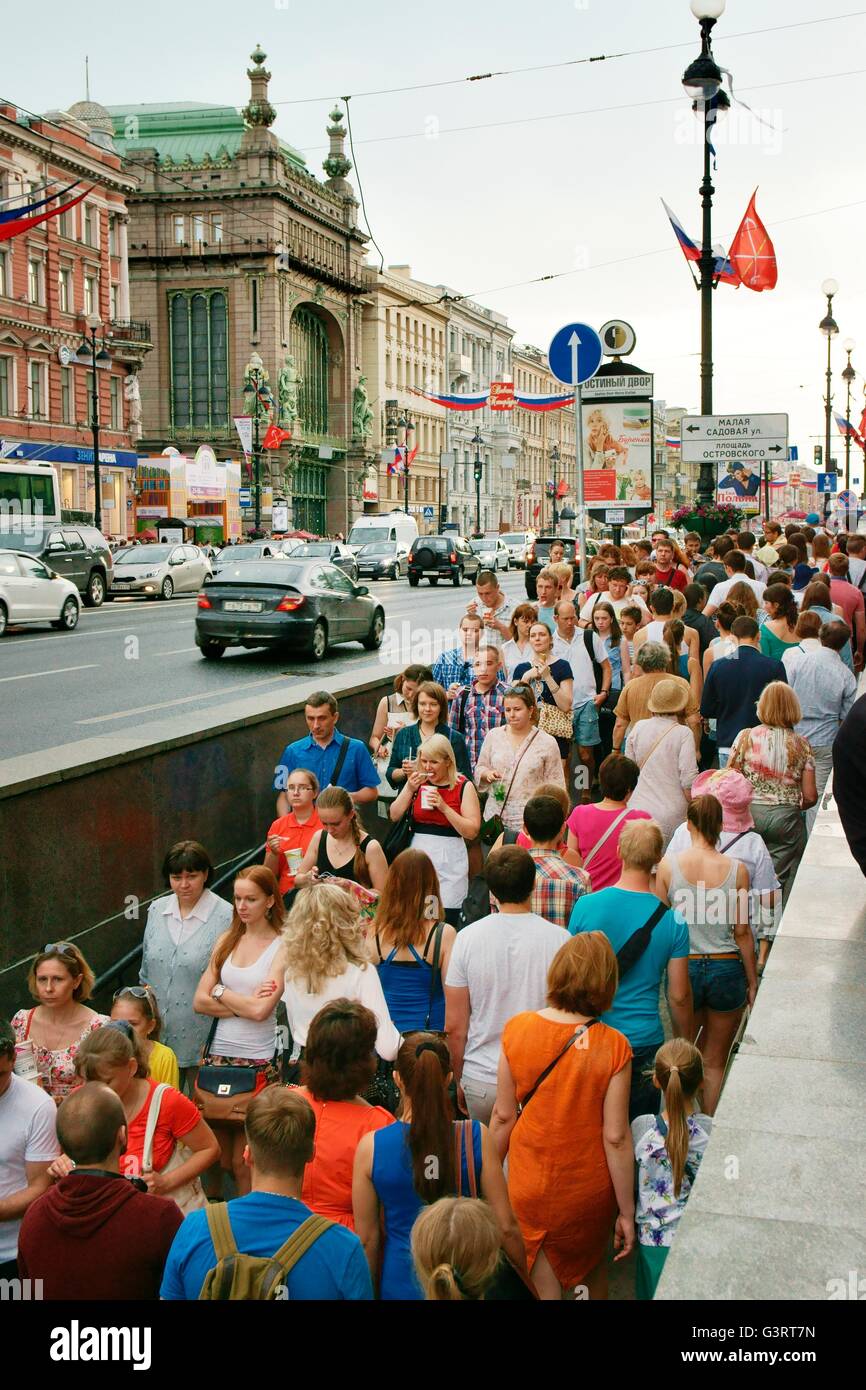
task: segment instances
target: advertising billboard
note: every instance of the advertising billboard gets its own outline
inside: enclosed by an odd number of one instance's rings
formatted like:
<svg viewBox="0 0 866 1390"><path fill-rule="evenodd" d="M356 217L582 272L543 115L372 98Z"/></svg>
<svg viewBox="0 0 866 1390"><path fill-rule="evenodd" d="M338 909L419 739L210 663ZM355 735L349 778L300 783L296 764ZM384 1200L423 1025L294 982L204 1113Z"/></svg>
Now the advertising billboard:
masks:
<svg viewBox="0 0 866 1390"><path fill-rule="evenodd" d="M598 510L614 507L638 508L648 511L652 508L653 426L651 400L630 400L584 402L582 409L585 502L588 508Z"/></svg>
<svg viewBox="0 0 866 1390"><path fill-rule="evenodd" d="M761 464L730 460L717 466L717 501L721 504L737 507L744 512L754 512L759 511L761 483Z"/></svg>

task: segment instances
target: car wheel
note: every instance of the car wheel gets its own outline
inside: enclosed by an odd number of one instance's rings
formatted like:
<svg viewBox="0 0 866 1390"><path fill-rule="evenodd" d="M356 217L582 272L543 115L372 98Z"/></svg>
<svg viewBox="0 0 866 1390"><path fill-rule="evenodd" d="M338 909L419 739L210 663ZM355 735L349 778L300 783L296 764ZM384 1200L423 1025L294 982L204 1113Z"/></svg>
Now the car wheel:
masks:
<svg viewBox="0 0 866 1390"><path fill-rule="evenodd" d="M418 587L419 583L419 576L408 575L409 583L410 587Z"/></svg>
<svg viewBox="0 0 866 1390"><path fill-rule="evenodd" d="M439 581L438 576L430 576L429 581L430 585L434 587L437 586Z"/></svg>
<svg viewBox="0 0 866 1390"><path fill-rule="evenodd" d="M89 578L84 595L84 602L87 606L96 608L101 606L105 600L106 589L105 580L101 572L95 570Z"/></svg>
<svg viewBox="0 0 866 1390"><path fill-rule="evenodd" d="M8 615L7 610L4 604L0 603L0 638L4 635L6 631L8 623Z"/></svg>
<svg viewBox="0 0 866 1390"><path fill-rule="evenodd" d="M78 602L70 596L63 604L59 618L52 621L51 626L59 630L74 631L78 624L80 611Z"/></svg>
<svg viewBox="0 0 866 1390"><path fill-rule="evenodd" d="M463 571L461 566L453 573L452 580L453 586L458 587L461 585L463 577Z"/></svg>
<svg viewBox="0 0 866 1390"><path fill-rule="evenodd" d="M200 650L203 657L210 660L220 659L224 654L226 649L224 645L218 642L210 641L204 643L200 646Z"/></svg>
<svg viewBox="0 0 866 1390"><path fill-rule="evenodd" d="M369 634L363 641L364 648L371 651L378 650L381 646L384 634L385 622L384 613L380 610L376 610L374 615Z"/></svg>
<svg viewBox="0 0 866 1390"><path fill-rule="evenodd" d="M174 589L173 581L170 577L166 577L163 581L160 591L160 597L164 600L169 600L173 597Z"/></svg>
<svg viewBox="0 0 866 1390"><path fill-rule="evenodd" d="M317 620L314 627L308 646L308 653L314 661L321 661L326 655L328 648L328 633L326 624L321 620Z"/></svg>

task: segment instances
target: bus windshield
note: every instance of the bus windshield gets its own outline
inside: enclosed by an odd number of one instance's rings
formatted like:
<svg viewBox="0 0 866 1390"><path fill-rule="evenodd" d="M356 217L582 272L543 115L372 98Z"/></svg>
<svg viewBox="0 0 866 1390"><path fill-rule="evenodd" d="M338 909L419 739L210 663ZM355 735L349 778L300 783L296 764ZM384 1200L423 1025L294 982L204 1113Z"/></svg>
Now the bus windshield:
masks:
<svg viewBox="0 0 866 1390"><path fill-rule="evenodd" d="M51 467L32 464L20 464L3 461L0 465L0 531L9 534L18 534L32 537L60 523L60 498L55 470Z"/></svg>

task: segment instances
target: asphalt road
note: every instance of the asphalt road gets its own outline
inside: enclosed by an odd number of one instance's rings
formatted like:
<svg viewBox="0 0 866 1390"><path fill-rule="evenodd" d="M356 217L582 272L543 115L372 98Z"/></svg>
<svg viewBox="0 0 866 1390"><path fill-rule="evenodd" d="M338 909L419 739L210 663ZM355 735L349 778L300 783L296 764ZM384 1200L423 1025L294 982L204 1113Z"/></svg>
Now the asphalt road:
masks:
<svg viewBox="0 0 866 1390"><path fill-rule="evenodd" d="M332 648L318 666L303 657L231 648L219 662L205 661L194 644L195 597L176 598L167 603L125 596L96 610L83 609L78 629L69 635L44 626L10 628L0 643L0 697L4 706L0 730L0 758L13 757L132 727L196 707L211 711L241 695L278 687L308 689L313 671L326 688L329 676L344 676L354 666L367 665L376 658L357 643ZM386 633L380 655L386 664L426 660L456 642L454 628L475 591L468 583L458 590L449 585L409 587L406 579L369 585L386 613ZM525 597L523 571L512 571L500 577L503 589L514 597Z"/></svg>

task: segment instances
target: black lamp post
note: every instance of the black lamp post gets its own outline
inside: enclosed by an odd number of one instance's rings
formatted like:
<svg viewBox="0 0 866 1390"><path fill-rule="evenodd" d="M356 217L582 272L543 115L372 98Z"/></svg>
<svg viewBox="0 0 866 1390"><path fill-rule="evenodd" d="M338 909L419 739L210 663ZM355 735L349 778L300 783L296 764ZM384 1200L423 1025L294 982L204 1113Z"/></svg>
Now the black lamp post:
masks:
<svg viewBox="0 0 866 1390"><path fill-rule="evenodd" d="M838 333L838 326L832 314L832 301L838 290L838 282L831 277L822 282L821 290L827 299L827 311L818 328L827 339L826 392L824 399L825 411L825 470L828 474L831 470L831 432L832 410L832 375L831 356L832 340ZM826 520L830 510L830 492L824 494L824 516Z"/></svg>
<svg viewBox="0 0 866 1390"><path fill-rule="evenodd" d="M856 376L856 372L851 363L851 355L856 345L855 341L851 337L843 341L843 348L847 355L847 363L841 374L842 379L846 384L847 395L846 408L846 420L851 426L851 389ZM845 487L847 491L851 485L850 474L850 460L851 440L850 427L845 436Z"/></svg>
<svg viewBox="0 0 866 1390"><path fill-rule="evenodd" d="M106 348L106 339L102 340L101 348L97 353L97 332L102 322L98 315L94 314L86 319L88 331L77 352L78 359L90 359L91 366L90 421L92 436L94 483L95 492L94 501L94 524L97 530L101 530L101 487L99 453L100 420L99 415L99 394L97 374L98 366L107 364L111 360Z"/></svg>
<svg viewBox="0 0 866 1390"><path fill-rule="evenodd" d="M481 524L481 484L483 473L483 464L480 451L483 444L483 439L477 427L471 442L476 448L474 471L474 475L476 498L476 532L479 537L482 533Z"/></svg>
<svg viewBox="0 0 866 1390"><path fill-rule="evenodd" d="M410 464L409 459L412 447L410 436L414 434L414 425L407 416L401 416L398 422L397 431L397 446L403 450L404 510L408 516L410 510L409 503Z"/></svg>
<svg viewBox="0 0 866 1390"><path fill-rule="evenodd" d="M556 533L559 520L557 505L558 497L558 473L560 461L560 454L558 446L554 444L550 452L550 459L552 475L553 491L552 508L553 506L552 521L553 532Z"/></svg>
<svg viewBox="0 0 866 1390"><path fill-rule="evenodd" d="M253 424L253 482L254 504L254 530L257 535L261 529L261 475L260 426L260 414L263 408L261 393L267 381L267 376L261 356L254 350L249 360L246 376L250 386L254 393Z"/></svg>
<svg viewBox="0 0 866 1390"><path fill-rule="evenodd" d="M712 415L713 399L712 296L714 285L715 259L712 246L712 196L714 192L711 175L711 154L712 132L718 115L730 105L727 95L722 89L722 74L712 54L711 30L725 9L725 0L691 0L691 10L700 23L702 52L687 68L682 79L685 92L693 99L693 110L703 116L703 176L700 190L702 205L702 234L699 264L701 305L701 414ZM715 493L715 481L712 464L705 460L700 464L697 502L711 503Z"/></svg>

